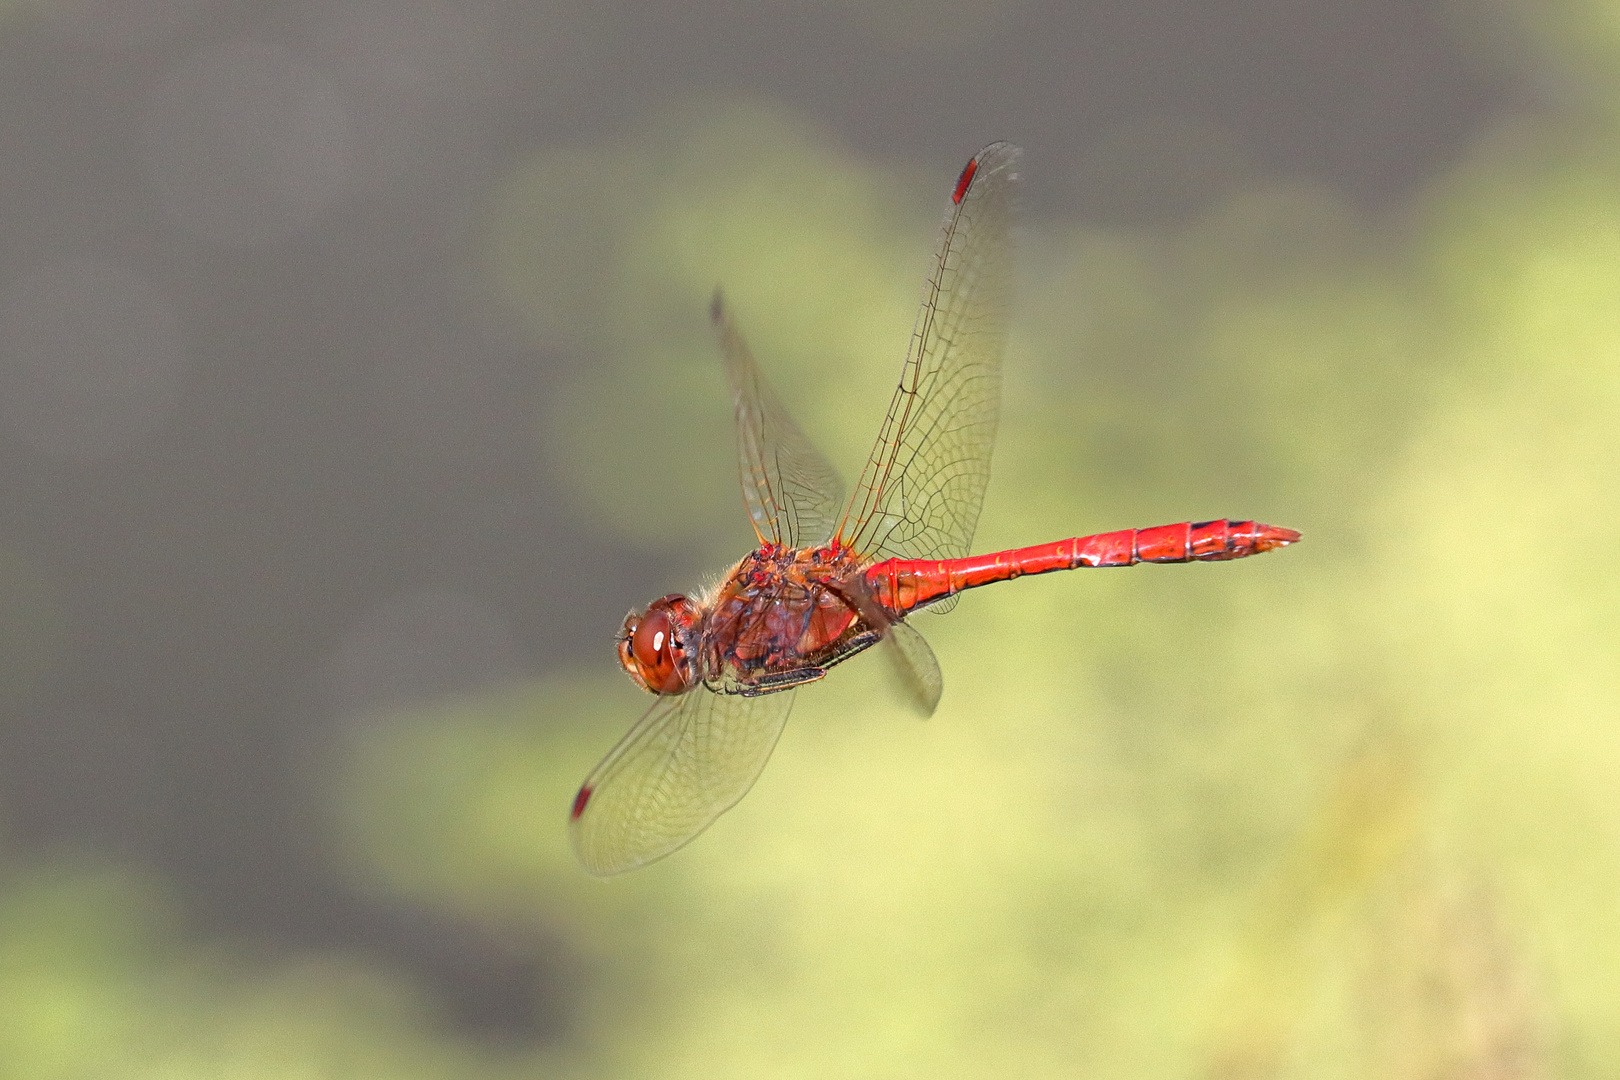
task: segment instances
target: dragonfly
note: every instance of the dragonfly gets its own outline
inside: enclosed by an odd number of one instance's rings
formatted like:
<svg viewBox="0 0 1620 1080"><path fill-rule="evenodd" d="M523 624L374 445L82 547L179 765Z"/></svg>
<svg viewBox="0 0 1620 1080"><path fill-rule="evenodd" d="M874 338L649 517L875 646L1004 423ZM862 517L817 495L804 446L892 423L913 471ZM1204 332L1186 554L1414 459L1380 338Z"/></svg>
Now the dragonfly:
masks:
<svg viewBox="0 0 1620 1080"><path fill-rule="evenodd" d="M748 793L767 762L788 718L796 690L870 647L880 646L907 698L923 716L933 713L943 690L939 665L923 636L907 621L916 611L950 611L963 591L1022 576L1070 569L1239 559L1297 542L1299 532L1254 521L1221 519L1111 532L987 554L970 555L999 419L1001 371L1008 317L1020 149L997 141L969 160L954 185L899 382L859 480L846 503L838 473L798 427L767 382L718 291L710 310L733 397L742 495L759 544L713 586L695 595L669 594L626 616L616 641L624 672L657 700L585 780L572 802L569 827L574 850L587 872L608 877L658 860L688 843Z"/></svg>

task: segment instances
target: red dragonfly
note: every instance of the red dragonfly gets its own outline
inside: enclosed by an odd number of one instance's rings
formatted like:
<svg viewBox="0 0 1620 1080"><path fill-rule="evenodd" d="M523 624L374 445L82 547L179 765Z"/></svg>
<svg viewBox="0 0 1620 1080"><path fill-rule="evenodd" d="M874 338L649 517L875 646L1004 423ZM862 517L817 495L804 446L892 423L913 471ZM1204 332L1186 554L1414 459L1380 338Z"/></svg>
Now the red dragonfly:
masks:
<svg viewBox="0 0 1620 1080"><path fill-rule="evenodd" d="M839 475L798 428L768 384L717 293L712 310L734 399L742 490L759 546L728 571L717 587L698 596L668 595L626 618L618 636L619 661L633 680L659 699L586 779L573 801L569 825L576 853L586 870L605 877L643 865L682 847L743 797L760 774L784 726L797 687L821 679L838 663L881 643L920 713L932 713L942 692L941 674L930 648L906 618L916 610L948 611L963 590L1025 575L1085 567L1238 559L1296 542L1300 533L1251 521L1217 520L1107 533L973 557L969 552L987 482L998 413L1011 272L1010 234L1020 150L998 141L974 156L956 181L898 388L856 489L846 505Z"/></svg>

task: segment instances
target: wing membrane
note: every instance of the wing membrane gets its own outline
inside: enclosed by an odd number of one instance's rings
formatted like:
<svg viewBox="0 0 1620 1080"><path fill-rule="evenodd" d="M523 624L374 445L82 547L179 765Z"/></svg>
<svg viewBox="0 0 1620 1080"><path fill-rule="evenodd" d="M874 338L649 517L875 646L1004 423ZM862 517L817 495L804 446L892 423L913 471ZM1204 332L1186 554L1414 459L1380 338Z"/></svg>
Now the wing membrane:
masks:
<svg viewBox="0 0 1620 1080"><path fill-rule="evenodd" d="M898 622L889 626L880 642L880 648L889 661L891 672L905 700L919 717L926 719L934 713L942 695L943 681L938 662L930 647L920 633L904 622Z"/></svg>
<svg viewBox="0 0 1620 1080"><path fill-rule="evenodd" d="M710 312L719 335L727 376L734 394L740 476L745 500L758 540L794 547L822 544L831 534L843 497L843 483L834 469L796 425L766 381L717 291Z"/></svg>
<svg viewBox="0 0 1620 1080"><path fill-rule="evenodd" d="M753 697L712 693L699 686L683 694L660 698L587 778L576 799L570 830L576 854L587 871L600 876L614 875L656 860L685 845L746 794L764 767L782 731L792 705L793 690Z"/></svg>
<svg viewBox="0 0 1620 1080"><path fill-rule="evenodd" d="M839 536L855 550L872 558L953 559L968 554L988 480L990 455L999 419L1000 387L1012 271L1010 235L1020 150L1004 142L983 149L962 173L946 218L899 385L873 450L839 527Z"/></svg>

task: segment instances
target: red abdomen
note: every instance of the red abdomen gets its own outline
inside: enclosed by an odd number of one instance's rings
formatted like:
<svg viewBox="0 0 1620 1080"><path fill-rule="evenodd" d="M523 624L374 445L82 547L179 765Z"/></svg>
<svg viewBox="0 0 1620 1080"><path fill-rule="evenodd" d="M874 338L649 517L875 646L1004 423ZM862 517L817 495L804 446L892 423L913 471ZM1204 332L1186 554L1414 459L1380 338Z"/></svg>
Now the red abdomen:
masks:
<svg viewBox="0 0 1620 1080"><path fill-rule="evenodd" d="M864 574L877 602L898 615L974 587L1021 576L1086 567L1128 566L1140 562L1221 561L1246 557L1296 542L1301 535L1293 530L1250 521L1214 520L1092 535L1018 549L951 560L890 560L870 566Z"/></svg>

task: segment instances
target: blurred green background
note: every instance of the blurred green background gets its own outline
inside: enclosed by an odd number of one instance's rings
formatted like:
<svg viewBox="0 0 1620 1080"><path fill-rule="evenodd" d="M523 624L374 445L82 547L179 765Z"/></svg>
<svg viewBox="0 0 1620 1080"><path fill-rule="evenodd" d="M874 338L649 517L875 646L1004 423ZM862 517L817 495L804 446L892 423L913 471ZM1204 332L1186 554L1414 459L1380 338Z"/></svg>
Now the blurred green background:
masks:
<svg viewBox="0 0 1620 1080"><path fill-rule="evenodd" d="M1620 465L1620 10L1613 0L1471 3L924 2L563 6L512 0L12 0L0 9L0 667L0 1080L635 1077L1604 1078L1620 1070ZM897 375L946 193L963 160L995 137L1027 146L1018 307L980 551L1193 518L1250 517L1303 530L1302 546L1241 563L1053 575L974 593L947 618L919 617L947 678L941 710L924 725L887 705L877 666L856 661L805 693L756 790L692 845L661 864L603 884L574 865L563 822L575 786L646 705L615 665L611 638L624 609L700 583L750 546L706 298L720 282L778 392L848 479L863 459Z"/></svg>

